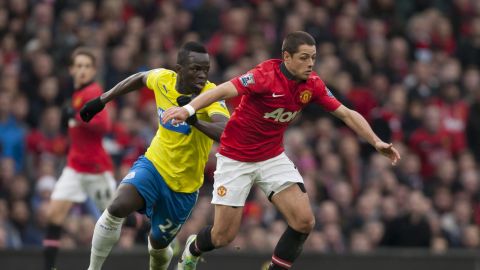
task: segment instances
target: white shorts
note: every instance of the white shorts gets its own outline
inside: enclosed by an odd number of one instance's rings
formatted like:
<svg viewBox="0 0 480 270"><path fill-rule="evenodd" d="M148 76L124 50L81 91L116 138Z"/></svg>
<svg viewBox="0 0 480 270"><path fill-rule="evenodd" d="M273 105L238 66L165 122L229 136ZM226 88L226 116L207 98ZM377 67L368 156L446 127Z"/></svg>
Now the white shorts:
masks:
<svg viewBox="0 0 480 270"><path fill-rule="evenodd" d="M303 179L293 163L284 153L273 158L259 162L242 162L231 159L220 154L216 154L217 160L217 166L214 175L214 187L213 191L212 204L226 205L231 206L244 206L247 197L253 184L257 184L269 198L295 183L303 183Z"/></svg>
<svg viewBox="0 0 480 270"><path fill-rule="evenodd" d="M116 182L111 172L105 172L97 174L80 173L69 167L65 167L59 179L56 183L53 191L51 197L54 200L64 200L79 203L87 201L87 197L91 198L99 209L103 211L106 208L113 197L116 186Z"/></svg>

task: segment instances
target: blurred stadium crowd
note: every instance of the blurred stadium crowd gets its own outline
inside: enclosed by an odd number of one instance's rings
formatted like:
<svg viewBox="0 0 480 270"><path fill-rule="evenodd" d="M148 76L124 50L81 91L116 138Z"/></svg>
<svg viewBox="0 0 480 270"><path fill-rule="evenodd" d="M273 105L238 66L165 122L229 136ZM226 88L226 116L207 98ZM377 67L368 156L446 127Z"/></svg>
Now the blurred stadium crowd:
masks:
<svg viewBox="0 0 480 270"><path fill-rule="evenodd" d="M305 250L315 252L367 252L382 247L425 247L440 252L453 248L480 248L480 198L480 1L470 0L271 0L230 1L226 0L108 0L101 1L48 0L0 0L0 249L17 249L30 246L40 247L46 220L46 209L53 186L64 164L69 142L61 121L62 106L74 89L68 74L69 55L76 46L83 45L93 48L98 58L98 79L107 90L132 73L159 67L174 68L176 50L184 41L197 40L204 42L212 56L211 81L220 83L244 72L267 58L279 58L283 35L294 30L305 30L314 36L318 44L316 70L337 98L366 117L385 141L392 141L401 152L403 158L397 167L391 167L387 159L376 154L371 147L360 141L343 125L316 107L308 107L285 137L287 153L302 173L316 214L316 228L307 241ZM137 157L143 153L156 131L158 119L151 91L144 89L118 100L110 111L115 126L104 142L116 165L116 178L120 180ZM229 248L252 251L271 250L286 226L262 192L253 191L245 207L242 231ZM85 205L78 205L72 212L64 228L62 248L89 247L95 222ZM209 205L215 160L212 154L205 173L205 182L196 208L178 236L182 244L188 235L212 221L213 207ZM136 227L124 227L118 248L128 249L137 244L144 244L148 224L139 216ZM232 100L229 105L233 108L238 101Z"/></svg>

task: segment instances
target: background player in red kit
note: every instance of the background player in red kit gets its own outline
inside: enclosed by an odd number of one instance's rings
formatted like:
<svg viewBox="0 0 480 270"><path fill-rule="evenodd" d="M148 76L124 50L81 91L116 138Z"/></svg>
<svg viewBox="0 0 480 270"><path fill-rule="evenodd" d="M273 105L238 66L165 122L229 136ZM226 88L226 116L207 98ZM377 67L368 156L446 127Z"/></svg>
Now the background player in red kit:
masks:
<svg viewBox="0 0 480 270"><path fill-rule="evenodd" d="M68 131L70 139L70 146L67 158L67 164L55 186L51 198L48 214L48 224L44 241L45 270L50 270L55 267L55 261L59 246L62 225L71 208L74 203L84 202L90 197L101 212L105 209L113 196L115 189L116 183L111 172L113 167L110 157L102 147L103 136L108 132L111 126L107 110L102 111L88 124L81 121L79 111L85 103L103 93L102 87L93 80L96 74L96 59L92 52L82 47L73 52L70 73L73 79L75 89L71 102L71 114L68 121Z"/></svg>
<svg viewBox="0 0 480 270"><path fill-rule="evenodd" d="M345 107L332 95L318 75L312 71L316 55L315 40L307 33L298 31L287 35L282 46L282 60L267 60L245 74L229 81L206 93L200 95L187 105L169 109L164 113L163 123L174 118L174 122L182 122L196 111L218 100L243 95L242 101L233 114L222 135L220 149L217 155L217 164L212 202L215 206L214 225L205 228L197 234L189 237L178 266L179 270L195 270L200 254L226 245L234 239L240 227L243 207L248 194L253 184L257 184L286 219L288 226L275 248L269 269L289 269L300 254L304 243L315 222L314 218L301 176L294 165L283 152L283 135L289 124L308 103L315 102L342 120L359 135L367 141L395 164L400 158L398 151L390 144L381 141L361 115Z"/></svg>

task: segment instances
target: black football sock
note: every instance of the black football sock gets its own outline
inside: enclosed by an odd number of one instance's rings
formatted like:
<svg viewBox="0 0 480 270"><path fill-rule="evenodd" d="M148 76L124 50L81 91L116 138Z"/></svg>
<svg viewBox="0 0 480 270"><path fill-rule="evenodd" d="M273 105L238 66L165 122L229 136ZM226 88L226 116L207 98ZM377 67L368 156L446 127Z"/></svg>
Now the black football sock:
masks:
<svg viewBox="0 0 480 270"><path fill-rule="evenodd" d="M272 257L272 261L270 265L269 270L282 270L289 269L300 254L303 248L303 245L309 234L299 232L288 226L276 246Z"/></svg>
<svg viewBox="0 0 480 270"><path fill-rule="evenodd" d="M62 227L54 224L48 224L46 231L46 235L43 241L44 251L44 256L45 270L52 270L52 268L55 268L56 259L58 251L60 244L60 239Z"/></svg>
<svg viewBox="0 0 480 270"><path fill-rule="evenodd" d="M198 233L195 241L191 243L189 247L190 253L195 256L200 256L203 252L207 252L212 250L216 248L215 247L212 242L211 235L212 226L207 226Z"/></svg>

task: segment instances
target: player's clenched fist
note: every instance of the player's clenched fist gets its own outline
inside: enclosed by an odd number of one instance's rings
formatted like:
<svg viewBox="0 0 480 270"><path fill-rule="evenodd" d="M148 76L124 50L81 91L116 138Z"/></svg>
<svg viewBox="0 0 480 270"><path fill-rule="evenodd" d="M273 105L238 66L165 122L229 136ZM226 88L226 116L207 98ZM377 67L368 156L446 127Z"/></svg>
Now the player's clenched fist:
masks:
<svg viewBox="0 0 480 270"><path fill-rule="evenodd" d="M96 98L89 101L82 107L80 111L80 115L83 121L88 122L98 113L104 109L105 105L100 99L100 96Z"/></svg>
<svg viewBox="0 0 480 270"><path fill-rule="evenodd" d="M163 124L165 124L169 121L173 119L172 124L178 124L183 122L190 116L188 110L183 107L171 107L167 109L163 115L162 120Z"/></svg>

